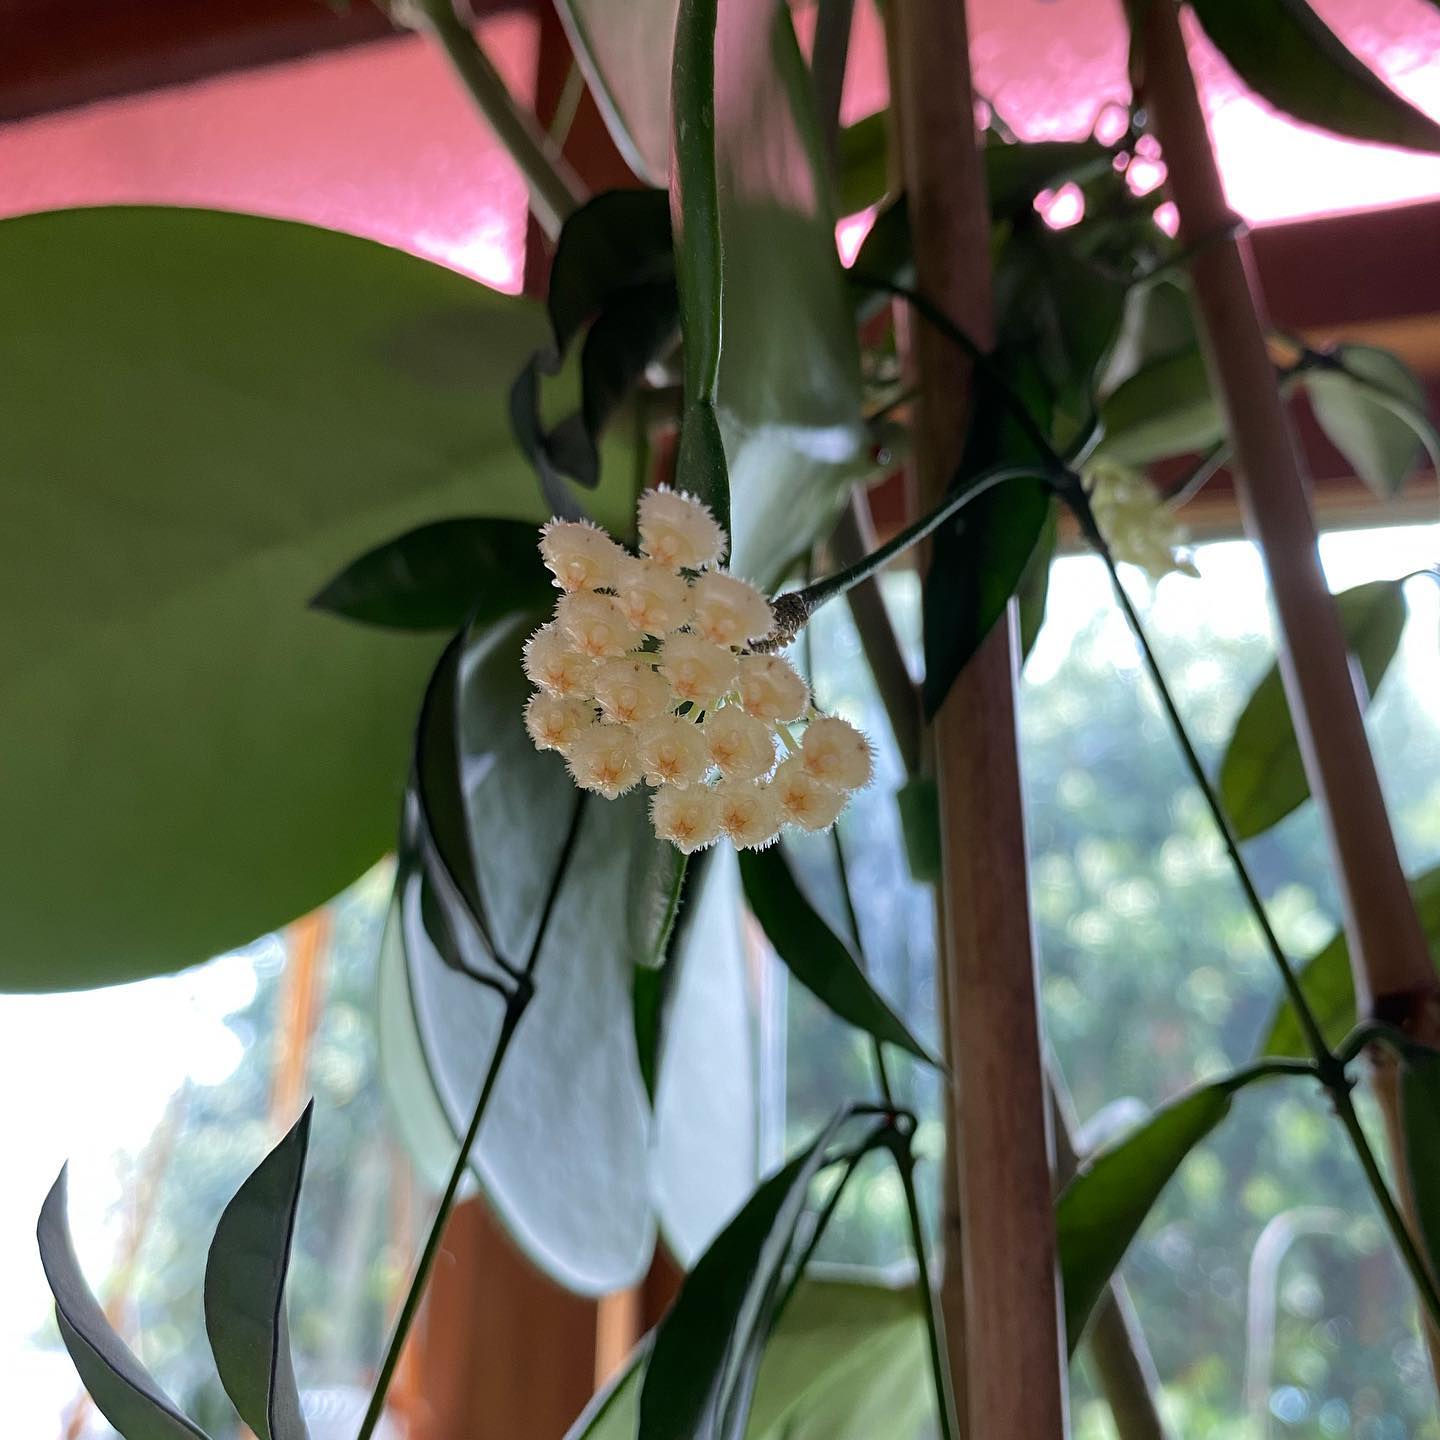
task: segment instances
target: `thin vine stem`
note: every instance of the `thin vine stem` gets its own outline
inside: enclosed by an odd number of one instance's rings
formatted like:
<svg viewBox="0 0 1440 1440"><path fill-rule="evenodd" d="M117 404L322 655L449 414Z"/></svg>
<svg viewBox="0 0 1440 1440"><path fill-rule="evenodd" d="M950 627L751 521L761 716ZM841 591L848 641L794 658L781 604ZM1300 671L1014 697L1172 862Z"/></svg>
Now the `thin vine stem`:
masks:
<svg viewBox="0 0 1440 1440"><path fill-rule="evenodd" d="M392 1333L356 1440L371 1440L382 1416L390 1388L442 1242L445 1228L512 1040L535 992L533 977L562 884L574 854L585 807L583 796L577 796L567 834L542 907L539 924L524 967L509 993L499 1033L477 1099Z"/></svg>
<svg viewBox="0 0 1440 1440"><path fill-rule="evenodd" d="M1107 568L1109 579L1195 782L1219 831L1239 882L1276 965L1314 1059L1311 1070L1328 1093L1336 1113L1351 1142L1369 1186L1422 1303L1433 1323L1440 1327L1440 1290L1397 1204L1360 1123L1351 1094L1354 1084L1347 1072L1346 1062L1329 1047L1293 967L1276 935L1224 811L1188 733L1139 616L1121 582L1115 562L1076 477L1068 476L1060 488L1087 538Z"/></svg>

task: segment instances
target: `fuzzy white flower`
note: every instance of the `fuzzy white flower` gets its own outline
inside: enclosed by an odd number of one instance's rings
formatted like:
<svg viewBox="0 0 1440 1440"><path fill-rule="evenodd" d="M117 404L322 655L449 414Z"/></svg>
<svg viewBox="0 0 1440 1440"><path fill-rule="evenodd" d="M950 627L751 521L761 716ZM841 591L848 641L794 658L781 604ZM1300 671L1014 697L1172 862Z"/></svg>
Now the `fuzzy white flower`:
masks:
<svg viewBox="0 0 1440 1440"><path fill-rule="evenodd" d="M800 753L805 771L814 778L837 789L849 791L861 788L868 784L872 773L872 759L869 745L863 734L847 721L835 716L818 716L809 723L802 741Z"/></svg>
<svg viewBox="0 0 1440 1440"><path fill-rule="evenodd" d="M556 587L568 592L612 586L620 566L627 558L625 551L602 530L590 523L552 520L541 528L540 551L545 565L552 572Z"/></svg>
<svg viewBox="0 0 1440 1440"><path fill-rule="evenodd" d="M759 719L773 723L795 720L803 714L809 702L809 691L805 681L785 659L775 655L743 655L739 661L739 691L744 709Z"/></svg>
<svg viewBox="0 0 1440 1440"><path fill-rule="evenodd" d="M557 697L589 697L596 662L574 650L568 638L551 623L534 632L524 644L523 665L526 676L537 686Z"/></svg>
<svg viewBox="0 0 1440 1440"><path fill-rule="evenodd" d="M711 844L717 839L720 827L720 806L714 791L705 786L696 785L683 789L667 786L658 790L652 798L650 810L652 825L658 837L671 842L684 853L688 854Z"/></svg>
<svg viewBox="0 0 1440 1440"><path fill-rule="evenodd" d="M757 780L769 774L775 763L775 733L769 725L733 704L710 710L702 726L709 756L727 780Z"/></svg>
<svg viewBox="0 0 1440 1440"><path fill-rule="evenodd" d="M1180 549L1186 535L1175 516L1142 473L1114 462L1097 460L1084 467L1083 477L1097 524L1115 559L1139 566L1156 580L1174 571L1196 577L1198 573L1187 552Z"/></svg>
<svg viewBox="0 0 1440 1440"><path fill-rule="evenodd" d="M571 741L565 758L575 782L582 788L600 793L608 799L614 799L634 786L641 776L634 733L626 726L596 723L579 732Z"/></svg>
<svg viewBox="0 0 1440 1440"><path fill-rule="evenodd" d="M650 635L661 636L686 624L694 611L690 588L683 577L651 559L627 557L624 564L618 569L615 582L616 598L628 621L638 630Z"/></svg>
<svg viewBox="0 0 1440 1440"><path fill-rule="evenodd" d="M780 765L769 787L774 795L783 821L809 831L822 831L834 824L847 803L847 793L825 784L810 774L805 768L802 755L796 753Z"/></svg>
<svg viewBox="0 0 1440 1440"><path fill-rule="evenodd" d="M562 595L557 606L556 623L578 652L595 659L621 657L638 645L642 638L629 622L613 597L586 591L578 591Z"/></svg>
<svg viewBox="0 0 1440 1440"><path fill-rule="evenodd" d="M671 715L663 715L639 727L636 733L639 761L644 777L649 784L685 787L701 781L712 767L702 728L691 720Z"/></svg>
<svg viewBox="0 0 1440 1440"><path fill-rule="evenodd" d="M697 570L718 562L726 547L725 532L704 504L690 495L663 487L643 491L638 504L638 525L641 549L644 554L667 568Z"/></svg>
<svg viewBox="0 0 1440 1440"><path fill-rule="evenodd" d="M541 691L533 695L527 705L525 713L526 728L537 749L566 751L579 733L592 723L594 716L593 707L584 700L572 697L562 698Z"/></svg>
<svg viewBox="0 0 1440 1440"><path fill-rule="evenodd" d="M738 849L760 849L772 843L778 837L781 821L779 806L768 786L749 782L723 781L713 788L719 811L719 828Z"/></svg>
<svg viewBox="0 0 1440 1440"><path fill-rule="evenodd" d="M595 698L608 720L622 724L633 724L650 720L662 715L672 702L668 684L650 665L639 660L612 659L600 662L595 675L593 689Z"/></svg>
<svg viewBox="0 0 1440 1440"><path fill-rule="evenodd" d="M660 672L666 679L677 699L706 707L734 687L737 676L737 658L732 651L688 632L679 632L666 637L659 652Z"/></svg>
<svg viewBox="0 0 1440 1440"><path fill-rule="evenodd" d="M743 580L723 572L711 571L700 575L691 587L695 605L694 630L714 643L736 647L769 634L775 622L770 603L754 586Z"/></svg>

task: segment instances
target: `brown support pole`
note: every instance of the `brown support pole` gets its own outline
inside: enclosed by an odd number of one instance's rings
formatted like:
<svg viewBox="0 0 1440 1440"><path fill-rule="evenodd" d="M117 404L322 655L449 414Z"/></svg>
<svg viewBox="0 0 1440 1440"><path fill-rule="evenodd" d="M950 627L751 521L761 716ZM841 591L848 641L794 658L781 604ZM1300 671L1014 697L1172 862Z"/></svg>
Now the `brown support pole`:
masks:
<svg viewBox="0 0 1440 1440"><path fill-rule="evenodd" d="M1296 444L1276 385L1249 249L1227 205L1189 63L1177 8L1170 0L1150 0L1143 19L1140 90L1153 131L1160 141L1179 218L1181 243L1190 253L1192 290L1214 382L1225 409L1236 459L1236 488L1247 532L1260 550L1279 624L1278 660L1310 788L1319 808L1338 874L1359 1014L1393 1024L1424 1043L1440 1044L1440 986L1399 860L1364 728L1342 630L1319 564L1316 530ZM1374 1079L1407 1209L1410 1196L1399 1132L1394 1063L1386 1054L1375 1053ZM1440 1358L1432 1331L1432 1358Z"/></svg>
<svg viewBox="0 0 1440 1440"><path fill-rule="evenodd" d="M966 1375L956 1375L956 1394L968 1394L968 1440L1059 1440L1065 1433L1064 1355L1060 1328L1046 1093L1041 1055L1014 712L1016 665L1012 623L1007 615L962 673L933 725L942 816L945 1029L957 1090L959 1185L965 1294ZM990 225L974 122L965 9L957 0L902 0L897 4L898 104L918 286L962 328L985 344L993 329L989 289ZM962 455L970 367L962 355L930 327L916 323L912 350L920 386L916 453L927 506L944 491ZM953 1256L944 1280L954 1283Z"/></svg>

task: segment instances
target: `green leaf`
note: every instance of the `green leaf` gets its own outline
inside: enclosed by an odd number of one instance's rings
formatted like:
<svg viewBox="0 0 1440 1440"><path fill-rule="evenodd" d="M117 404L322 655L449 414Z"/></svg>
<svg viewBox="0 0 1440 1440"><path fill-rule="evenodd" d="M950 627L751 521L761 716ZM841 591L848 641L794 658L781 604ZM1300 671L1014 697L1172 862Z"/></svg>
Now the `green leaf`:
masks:
<svg viewBox="0 0 1440 1440"><path fill-rule="evenodd" d="M1298 808L1310 794L1278 667L1273 665L1253 690L1235 726L1222 759L1219 778L1220 796L1239 839L1248 839L1265 831ZM1367 700L1377 689L1397 649L1406 618L1403 586L1398 580L1373 581L1336 594L1335 598L1348 650L1363 674Z"/></svg>
<svg viewBox="0 0 1440 1440"><path fill-rule="evenodd" d="M1204 357L1198 347L1177 352L1145 364L1102 400L1100 407L1103 437L1097 453L1120 464L1142 466L1165 457L1204 451L1225 437L1226 431L1220 408L1211 393Z"/></svg>
<svg viewBox="0 0 1440 1440"><path fill-rule="evenodd" d="M66 1217L67 1172L63 1168L42 1205L37 1228L37 1238L42 1265L55 1302L56 1318L63 1341L95 1406L125 1440L206 1440L205 1434L176 1408L111 1325L86 1282L76 1259Z"/></svg>
<svg viewBox="0 0 1440 1440"><path fill-rule="evenodd" d="M880 109L843 128L839 133L837 163L837 211L840 216L852 215L878 203L885 197L888 181L888 111Z"/></svg>
<svg viewBox="0 0 1440 1440"><path fill-rule="evenodd" d="M912 879L918 884L930 884L937 881L941 872L941 851L938 789L934 778L917 774L906 781L896 795L907 859Z"/></svg>
<svg viewBox="0 0 1440 1440"><path fill-rule="evenodd" d="M761 1185L688 1274L672 1307L658 1329L647 1365L639 1402L638 1440L672 1440L679 1435L695 1440L739 1440L745 1433L765 1342L774 1323L784 1268L816 1174L835 1158L830 1150L849 1118L843 1111L801 1152ZM874 1125L863 1146L874 1143Z"/></svg>
<svg viewBox="0 0 1440 1440"><path fill-rule="evenodd" d="M1298 979L1327 1043L1333 1047L1358 1023L1354 986L1346 935L1339 931L1298 970ZM1440 970L1440 865L1412 880L1410 887L1422 928L1437 966ZM1260 1052L1262 1056L1310 1057L1298 1019L1288 1000L1282 997L1272 1018Z"/></svg>
<svg viewBox="0 0 1440 1440"><path fill-rule="evenodd" d="M539 350L515 381L510 397L511 420L519 445L538 470L543 491L554 512L575 517L583 512L563 480L568 478L591 490L599 483L601 469L600 436L640 382L646 367L672 343L677 322L674 266L667 195L659 190L623 190L601 193L579 208L563 226L549 276L547 307L553 332L553 346ZM586 331L581 357L579 408L547 430L541 418L541 378L560 373L569 347L582 330Z"/></svg>
<svg viewBox="0 0 1440 1440"><path fill-rule="evenodd" d="M525 1253L555 1279L581 1293L599 1294L634 1282L649 1264L655 1234L649 1166L652 1121L635 1048L630 976L637 965L654 965L670 930L679 853L650 830L643 793L634 792L612 803L586 796L573 855L560 884L535 972L536 992L501 1070L473 1166L497 1214ZM504 1012L498 997L466 972L489 970L494 954L516 967L526 963L580 794L555 753L537 754L524 730L522 712L528 690L519 653L532 619L517 617L471 633L457 661L454 697L458 772L464 779L465 845L448 844L449 867L473 866L468 882L429 896L441 912L426 914L426 873L407 874L398 894L417 1046L454 1135L461 1135ZM440 917L461 940L462 970L447 962L434 939ZM435 796L443 795L445 767L439 766Z"/></svg>
<svg viewBox="0 0 1440 1440"><path fill-rule="evenodd" d="M1057 1234L1064 1295L1064 1310L1069 1349L1073 1354L1095 1304L1165 1186L1194 1147L1210 1133L1229 1112L1234 1092L1262 1076L1253 1071L1239 1071L1193 1090L1158 1110L1123 1138L1084 1163L1057 1201Z"/></svg>
<svg viewBox="0 0 1440 1440"><path fill-rule="evenodd" d="M1426 414L1427 394L1418 377L1395 354L1370 346L1346 345L1338 347L1331 358L1335 366L1305 370L1303 378L1318 425L1370 489L1384 500L1397 496L1428 452L1432 460L1440 457L1440 441Z"/></svg>
<svg viewBox="0 0 1440 1440"><path fill-rule="evenodd" d="M870 982L851 948L828 926L802 890L789 863L782 843L763 850L741 852L740 867L747 903L788 971L838 1016L881 1041L894 1044L934 1066L939 1064L930 1051L912 1035L905 1023Z"/></svg>
<svg viewBox="0 0 1440 1440"><path fill-rule="evenodd" d="M670 165L670 66L679 0L558 0L557 7L570 39L571 46L618 149L637 176L652 185L665 185Z"/></svg>
<svg viewBox="0 0 1440 1440"><path fill-rule="evenodd" d="M1107 395L1152 362L1199 349L1199 342L1191 299L1183 279L1166 274L1133 286L1127 297L1120 332L1106 366L1101 388Z"/></svg>
<svg viewBox="0 0 1440 1440"><path fill-rule="evenodd" d="M1418 1227L1432 1271L1440 1269L1440 1052L1410 1052L1402 1059L1400 1067L1400 1103L1406 1165L1412 1189Z"/></svg>
<svg viewBox="0 0 1440 1440"><path fill-rule="evenodd" d="M387 541L353 561L311 601L313 607L368 624L390 628L452 632L471 619L484 623L515 610L541 608L550 594L550 578L539 557L537 527L526 522L473 517L433 522Z"/></svg>
<svg viewBox="0 0 1440 1440"><path fill-rule="evenodd" d="M669 1249L683 1267L693 1264L750 1194L759 1176L759 1122L756 1068L752 1042L753 1019L749 1002L740 880L733 850L726 847L708 851L698 885L688 891L671 947L669 995L659 1025L659 1051L654 1102L652 1185L658 1220ZM657 971L636 970L636 984Z"/></svg>
<svg viewBox="0 0 1440 1440"><path fill-rule="evenodd" d="M1303 0L1191 0L1191 6L1207 35L1244 82L1263 99L1293 118L1350 138L1425 151L1440 151L1440 126L1393 91L1349 50Z"/></svg>
<svg viewBox="0 0 1440 1440"><path fill-rule="evenodd" d="M0 766L0 906L7 917L0 989L61 989L108 984L173 970L248 942L328 900L390 848L416 706L440 646L436 639L365 629L308 608L314 593L355 556L410 527L470 511L537 522L546 514L505 422L504 391L546 330L538 307L374 242L286 222L197 210L96 207L0 222L0 360L6 463L0 519L9 548L0 594L0 750L25 762ZM606 522L634 513L630 478L622 473L596 500Z"/></svg>
<svg viewBox="0 0 1440 1440"><path fill-rule="evenodd" d="M817 1273L803 1282L771 1332L762 1360L748 1436L755 1440L875 1440L876 1435L915 1435L933 1410L924 1327L913 1284L899 1288L867 1281L823 1277ZM651 1341L648 1336L623 1372L588 1408L567 1434L566 1440L634 1440L638 1427L638 1401Z"/></svg>
<svg viewBox="0 0 1440 1440"><path fill-rule="evenodd" d="M1018 610L1019 648L1022 665L1033 648L1045 620L1051 569L1058 541L1059 501L1052 498L1048 515L1034 550L1017 584L1016 595Z"/></svg>
<svg viewBox="0 0 1440 1440"><path fill-rule="evenodd" d="M258 1440L308 1440L295 1379L288 1332L285 1292L314 1102L309 1103L295 1125L246 1180L222 1213L209 1251L204 1284L205 1323L220 1378L238 1413Z"/></svg>

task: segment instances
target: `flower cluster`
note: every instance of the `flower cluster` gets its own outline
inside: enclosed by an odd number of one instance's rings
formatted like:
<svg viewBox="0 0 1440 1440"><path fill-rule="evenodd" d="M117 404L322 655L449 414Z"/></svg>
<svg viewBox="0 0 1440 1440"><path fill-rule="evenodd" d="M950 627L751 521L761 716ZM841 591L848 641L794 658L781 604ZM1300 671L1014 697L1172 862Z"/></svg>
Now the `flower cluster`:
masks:
<svg viewBox="0 0 1440 1440"><path fill-rule="evenodd" d="M1083 478L1096 522L1116 559L1137 565L1157 580L1174 571L1197 577L1197 571L1187 551L1180 549L1186 536L1170 510L1142 473L1108 460L1094 460L1084 468Z"/></svg>
<svg viewBox="0 0 1440 1440"><path fill-rule="evenodd" d="M738 848L760 848L776 840L783 824L820 831L835 823L851 792L869 783L872 765L868 741L844 719L815 712L804 680L783 657L747 648L771 634L775 620L770 602L754 586L718 568L728 543L725 532L703 504L683 493L661 488L644 492L639 503L639 555L632 555L597 526L552 520L541 530L540 553L561 592L553 619L529 637L524 650L524 670L536 689L526 706L525 724L537 748L561 753L577 786L613 799L643 782L654 788L649 811L657 835L689 854L725 836ZM792 724L804 720L804 734L797 740Z"/></svg>

